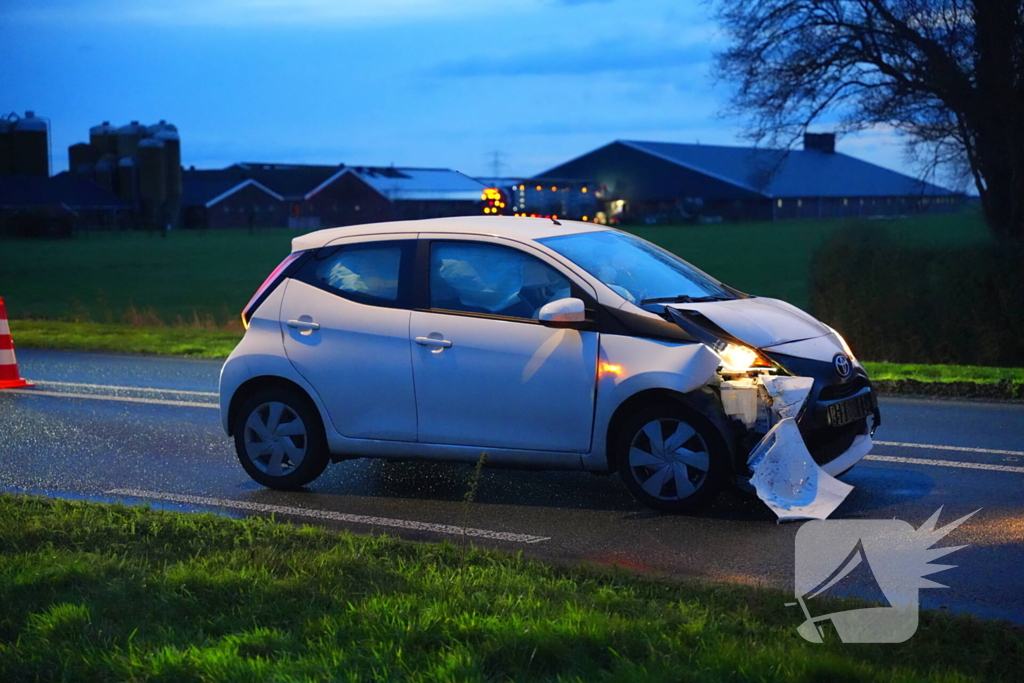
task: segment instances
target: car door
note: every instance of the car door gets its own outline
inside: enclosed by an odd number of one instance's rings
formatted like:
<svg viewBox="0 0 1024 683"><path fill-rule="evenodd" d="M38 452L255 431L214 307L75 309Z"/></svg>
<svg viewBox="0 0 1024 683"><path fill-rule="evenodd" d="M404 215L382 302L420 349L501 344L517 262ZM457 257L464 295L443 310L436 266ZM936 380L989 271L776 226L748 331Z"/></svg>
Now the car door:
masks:
<svg viewBox="0 0 1024 683"><path fill-rule="evenodd" d="M298 372L313 386L322 400L337 431L345 437L405 441L416 441L416 416L409 334L412 270L415 257L415 240L390 239L381 241L361 241L333 245L317 250L289 283L282 303L281 316L286 354Z"/></svg>
<svg viewBox="0 0 1024 683"><path fill-rule="evenodd" d="M419 441L426 443L577 453L589 452L592 431L598 351L598 332L546 327L536 319L537 310L546 303L580 293L582 286L549 264L519 248L487 241L425 240L421 234L419 308L412 313L410 333L412 340Z"/></svg>

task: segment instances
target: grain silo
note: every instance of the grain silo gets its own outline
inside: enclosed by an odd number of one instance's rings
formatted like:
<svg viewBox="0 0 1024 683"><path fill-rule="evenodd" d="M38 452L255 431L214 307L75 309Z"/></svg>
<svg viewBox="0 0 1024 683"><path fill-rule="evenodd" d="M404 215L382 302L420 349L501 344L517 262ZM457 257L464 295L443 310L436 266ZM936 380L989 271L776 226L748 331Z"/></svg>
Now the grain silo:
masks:
<svg viewBox="0 0 1024 683"><path fill-rule="evenodd" d="M107 154L117 155L117 128L111 125L109 121L105 121L101 124L90 128L90 145L94 148L94 153L97 159Z"/></svg>
<svg viewBox="0 0 1024 683"><path fill-rule="evenodd" d="M95 164L93 176L94 181L102 187L112 192L116 192L116 182L117 158L113 155L107 154L100 157Z"/></svg>
<svg viewBox="0 0 1024 683"><path fill-rule="evenodd" d="M135 206L137 201L137 166L133 157L123 157L118 161L117 176L117 183L118 195L124 202L130 206Z"/></svg>
<svg viewBox="0 0 1024 683"><path fill-rule="evenodd" d="M6 117L0 120L0 176L14 175L14 165L13 150L11 130L13 125Z"/></svg>
<svg viewBox="0 0 1024 683"><path fill-rule="evenodd" d="M138 186L138 195L144 220L150 224L162 227L166 222L166 211L167 187L165 149L164 141L156 138L145 138L138 142L137 168Z"/></svg>
<svg viewBox="0 0 1024 683"><path fill-rule="evenodd" d="M96 159L96 152L94 147L87 143L77 143L68 147L69 171L76 174L88 174L92 172Z"/></svg>
<svg viewBox="0 0 1024 683"><path fill-rule="evenodd" d="M27 110L25 117L14 121L8 132L13 153L14 175L48 177L50 173L49 154L49 126L47 120L35 116L34 112Z"/></svg>
<svg viewBox="0 0 1024 683"><path fill-rule="evenodd" d="M132 122L117 129L117 153L118 157L133 157L137 154L139 143L148 134L145 126L140 125L138 121L132 121Z"/></svg>

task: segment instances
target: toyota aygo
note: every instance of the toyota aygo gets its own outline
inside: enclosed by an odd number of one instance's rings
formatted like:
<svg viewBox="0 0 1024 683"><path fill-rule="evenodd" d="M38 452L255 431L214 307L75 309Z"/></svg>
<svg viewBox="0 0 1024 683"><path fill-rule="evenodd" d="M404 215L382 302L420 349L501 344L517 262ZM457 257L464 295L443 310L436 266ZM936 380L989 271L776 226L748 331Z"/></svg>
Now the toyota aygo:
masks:
<svg viewBox="0 0 1024 683"><path fill-rule="evenodd" d="M509 217L464 217L372 224L322 230L294 238L292 253L273 271L242 312L247 333L223 366L220 382L222 426L233 439L243 469L261 485L281 489L299 488L317 478L329 463L360 457L477 462L485 452L489 466L618 473L631 494L647 506L666 512L694 511L707 505L727 484L751 488L782 517L825 517L851 488L835 479L868 453L880 415L868 376L837 332L787 302L740 293L667 251L628 233L589 223Z"/></svg>

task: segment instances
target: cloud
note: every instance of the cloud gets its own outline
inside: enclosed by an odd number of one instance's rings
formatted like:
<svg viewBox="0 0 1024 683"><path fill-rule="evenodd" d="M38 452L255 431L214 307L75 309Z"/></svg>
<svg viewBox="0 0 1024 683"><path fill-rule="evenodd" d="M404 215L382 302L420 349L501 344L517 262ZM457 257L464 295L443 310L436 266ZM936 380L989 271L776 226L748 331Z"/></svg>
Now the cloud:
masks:
<svg viewBox="0 0 1024 683"><path fill-rule="evenodd" d="M582 47L570 47L524 53L495 58L471 58L443 64L435 68L434 75L463 77L500 76L582 75L616 72L630 72L666 69L704 63L710 59L712 49L705 43L695 43L684 45L661 46L628 42L620 42Z"/></svg>

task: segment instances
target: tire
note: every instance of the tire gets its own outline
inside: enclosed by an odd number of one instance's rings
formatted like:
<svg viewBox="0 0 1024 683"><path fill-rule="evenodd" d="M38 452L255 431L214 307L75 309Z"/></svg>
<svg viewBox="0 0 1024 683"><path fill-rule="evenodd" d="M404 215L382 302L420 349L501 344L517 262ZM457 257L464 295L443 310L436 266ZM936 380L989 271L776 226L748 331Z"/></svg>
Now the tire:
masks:
<svg viewBox="0 0 1024 683"><path fill-rule="evenodd" d="M681 405L665 404L644 409L627 419L619 433L614 450L618 472L626 488L638 501L655 510L672 514L697 512L707 507L716 498L728 476L729 467L724 445L717 431L706 418Z"/></svg>
<svg viewBox="0 0 1024 683"><path fill-rule="evenodd" d="M269 488L286 490L299 488L313 481L322 473L329 461L329 456L324 429L318 410L309 398L299 390L285 387L260 390L244 400L236 414L233 430L237 455L242 466L252 479Z"/></svg>

